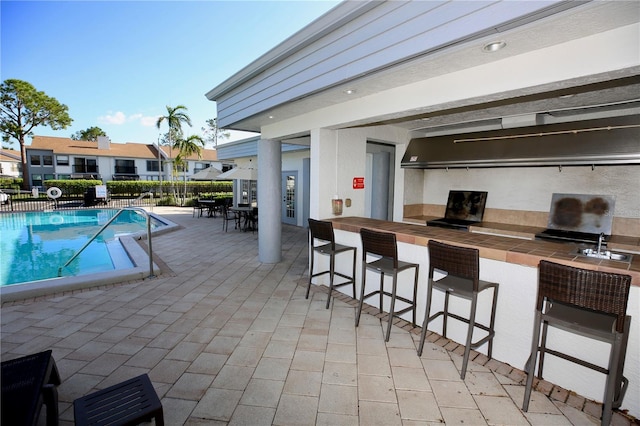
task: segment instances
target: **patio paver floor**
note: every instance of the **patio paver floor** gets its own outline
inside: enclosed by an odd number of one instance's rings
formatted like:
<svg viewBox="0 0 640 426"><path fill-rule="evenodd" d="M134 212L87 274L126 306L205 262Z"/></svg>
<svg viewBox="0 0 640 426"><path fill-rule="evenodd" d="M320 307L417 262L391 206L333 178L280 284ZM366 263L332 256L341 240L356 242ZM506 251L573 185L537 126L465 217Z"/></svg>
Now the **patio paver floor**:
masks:
<svg viewBox="0 0 640 426"><path fill-rule="evenodd" d="M1 351L2 361L51 348L63 381L58 389L61 425L73 425L73 399L142 373L148 373L164 406L166 425L292 425L297 424L354 425L517 424L600 424L598 420L583 411L584 399L574 395L566 401L558 401L534 391L528 414L520 410L523 395L522 374L475 354L479 363L470 363L466 381L459 379L460 354L444 349L437 335L431 334L420 359L415 352L420 334L402 321L393 327L390 343L382 340L386 321L363 312L359 328L354 328L355 302L345 294L333 299L330 309L325 309L326 288L315 288L305 300L307 272L307 230L283 225L283 261L277 265L260 264L257 253L257 233L223 232L221 218L192 218L191 209L155 208L155 212L183 226L179 230L153 238L154 252L170 270L153 279L5 304L1 312Z"/></svg>

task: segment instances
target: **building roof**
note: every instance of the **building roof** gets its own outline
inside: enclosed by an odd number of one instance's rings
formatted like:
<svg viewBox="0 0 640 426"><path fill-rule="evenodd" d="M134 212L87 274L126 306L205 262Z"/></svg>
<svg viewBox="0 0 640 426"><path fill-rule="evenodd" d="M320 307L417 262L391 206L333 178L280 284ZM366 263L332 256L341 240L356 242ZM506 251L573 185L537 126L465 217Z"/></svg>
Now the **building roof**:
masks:
<svg viewBox="0 0 640 426"><path fill-rule="evenodd" d="M21 156L20 152L15 150L11 149L0 148L0 161L7 162L21 162Z"/></svg>
<svg viewBox="0 0 640 426"><path fill-rule="evenodd" d="M284 139L309 134L309 129L320 128L338 129L390 125L410 132L417 137L446 130L448 134L465 133L479 126L493 126L504 117L514 126L512 118L550 112L566 121L577 121L596 109L637 109L640 12L637 1L503 1L485 2L463 1L436 2L428 1L350 1L346 0L206 93L208 99L216 102L217 122L222 128L258 132L266 139Z"/></svg>
<svg viewBox="0 0 640 426"><path fill-rule="evenodd" d="M197 161L218 161L217 151L213 149L202 149L200 158L196 155L191 155L187 157L188 160ZM161 148L166 158L169 158L169 148L163 145ZM175 158L177 154L177 150L171 150L171 156ZM153 146L153 149L155 153L157 158L157 151L155 150L155 146Z"/></svg>
<svg viewBox="0 0 640 426"><path fill-rule="evenodd" d="M51 150L56 154L64 154L77 156L81 155L92 156L115 157L133 158L148 159L157 158L158 154L155 144L127 143L116 143L110 142L109 149L98 149L98 142L86 141L79 141L61 137L41 136L33 136L31 144L26 148L33 149ZM215 150L207 149L203 149L201 155L201 161L217 161L217 154ZM189 160L199 161L196 154L188 157ZM168 159L169 150L167 147L161 147ZM177 154L177 150L172 150L171 153L174 158Z"/></svg>

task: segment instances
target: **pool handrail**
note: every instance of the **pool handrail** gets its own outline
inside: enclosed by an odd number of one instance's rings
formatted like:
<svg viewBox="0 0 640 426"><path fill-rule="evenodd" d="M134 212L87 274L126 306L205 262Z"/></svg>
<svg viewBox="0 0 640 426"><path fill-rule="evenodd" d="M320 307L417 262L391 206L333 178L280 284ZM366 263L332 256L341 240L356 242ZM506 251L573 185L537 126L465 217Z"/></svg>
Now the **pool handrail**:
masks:
<svg viewBox="0 0 640 426"><path fill-rule="evenodd" d="M139 195L135 200L129 202L129 207L131 207L132 206L134 202L139 201L147 195L150 197L151 201L153 201L153 194L150 190L149 192L144 192Z"/></svg>
<svg viewBox="0 0 640 426"><path fill-rule="evenodd" d="M58 270L58 277L62 277L62 270L66 267L74 260L78 257L83 250L101 234L103 230L109 226L124 210L133 210L142 213L146 218L147 236L149 251L149 274L148 278L154 278L153 269L152 242L151 235L151 216L147 211L140 207L134 207L130 206L119 209L114 216L103 225L74 255L63 265Z"/></svg>

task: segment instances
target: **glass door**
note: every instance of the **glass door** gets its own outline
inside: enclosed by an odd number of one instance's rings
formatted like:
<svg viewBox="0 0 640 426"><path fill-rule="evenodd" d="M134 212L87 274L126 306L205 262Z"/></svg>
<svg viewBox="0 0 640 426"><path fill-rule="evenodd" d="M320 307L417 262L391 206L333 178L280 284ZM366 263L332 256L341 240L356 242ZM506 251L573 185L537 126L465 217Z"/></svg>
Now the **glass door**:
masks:
<svg viewBox="0 0 640 426"><path fill-rule="evenodd" d="M297 171L292 171L290 172L282 172L282 222L286 224L297 225L297 216L296 207L297 201L296 197L297 181Z"/></svg>

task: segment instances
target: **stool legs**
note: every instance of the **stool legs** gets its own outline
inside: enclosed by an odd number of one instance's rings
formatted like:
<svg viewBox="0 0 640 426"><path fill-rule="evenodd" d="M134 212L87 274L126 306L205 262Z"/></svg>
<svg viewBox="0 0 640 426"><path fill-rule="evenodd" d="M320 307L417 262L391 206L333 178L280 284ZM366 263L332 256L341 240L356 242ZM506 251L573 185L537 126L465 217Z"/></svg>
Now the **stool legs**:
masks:
<svg viewBox="0 0 640 426"><path fill-rule="evenodd" d="M314 268L315 254L312 246L310 256L311 257L310 262L310 267L308 284L306 292L305 299L308 299L312 283L312 279L314 276L313 272Z"/></svg>
<svg viewBox="0 0 640 426"><path fill-rule="evenodd" d="M413 301L412 303L405 298L397 296L397 273L392 274L392 289L391 293L384 293L384 279L386 275L384 272L380 271L380 287L379 291L371 293L367 296L374 296L377 292L379 295L379 313L383 312L383 300L384 295L391 296L390 308L389 311L387 328L385 334L385 341L389 341L390 337L390 333L394 315L403 313L410 309L412 310L412 318L414 328L416 323L416 315L415 302L417 295L417 291L419 272L419 267L416 265L413 291ZM366 266L363 266L362 279L362 283L358 307L356 314L355 324L356 328L359 324L359 321L362 309L363 301L365 297L366 277ZM397 312L395 310L395 305L397 299L410 304L411 306Z"/></svg>
<svg viewBox="0 0 640 426"><path fill-rule="evenodd" d="M468 363L469 356L472 344L472 338L475 324L475 320L477 303L477 293L474 293L471 303L471 307L469 320L469 324L465 346L460 376L462 380L464 380Z"/></svg>
<svg viewBox="0 0 640 426"><path fill-rule="evenodd" d="M385 341L388 342L390 338L391 325L392 325L395 306L396 297L397 283L397 274L394 274L393 277L392 291L390 307L387 328L385 336ZM382 303L380 306L382 310ZM382 292L381 295L382 297Z"/></svg>
<svg viewBox="0 0 640 426"><path fill-rule="evenodd" d="M439 316L443 316L443 323L442 336L447 338L447 318L451 317L467 323L468 327L466 338L460 377L464 380L468 364L471 349L477 348L485 343L488 344L487 356L491 359L492 353L492 346L494 334L496 307L498 295L498 286L493 286L493 295L490 320L489 326L476 323L477 298L479 293L473 293L470 299L471 303L469 318L464 318L456 314L449 313L449 291L445 291L443 310L431 315L430 312L433 291L433 287L430 282L427 291L427 296L425 318L422 325L421 336L417 352L419 357L422 355L428 326L430 322ZM474 343L473 340L473 332L475 328L479 328L487 332L488 335Z"/></svg>
<svg viewBox="0 0 640 426"><path fill-rule="evenodd" d="M334 253L328 254L330 258L329 270L320 272L314 274L315 254L312 250L311 254L309 276L309 278L305 298L308 299L313 278L325 274L329 274L330 278L328 297L326 303L326 308L329 309L332 294L335 287L348 284L351 284L354 300L356 297L355 272L356 264L356 249L353 247L353 260L351 277L349 277L344 274L339 273L335 271L335 260L336 254ZM346 282L336 285L335 280L335 275L346 279Z"/></svg>
<svg viewBox="0 0 640 426"><path fill-rule="evenodd" d="M430 315L430 309L432 297L432 286L429 284L427 292L427 298L425 316L422 326L421 335L420 341L418 349L418 356L421 356L423 351L428 324L431 320Z"/></svg>
<svg viewBox="0 0 640 426"><path fill-rule="evenodd" d="M525 386L525 391L522 411L528 411L528 409L535 371L541 327L541 316L540 311L536 311L530 356L525 369L527 373L527 378Z"/></svg>
<svg viewBox="0 0 640 426"><path fill-rule="evenodd" d="M356 313L355 323L355 327L358 327L361 314L364 297L365 293L366 279L366 267L363 266L362 277L362 282L359 301L358 306Z"/></svg>

